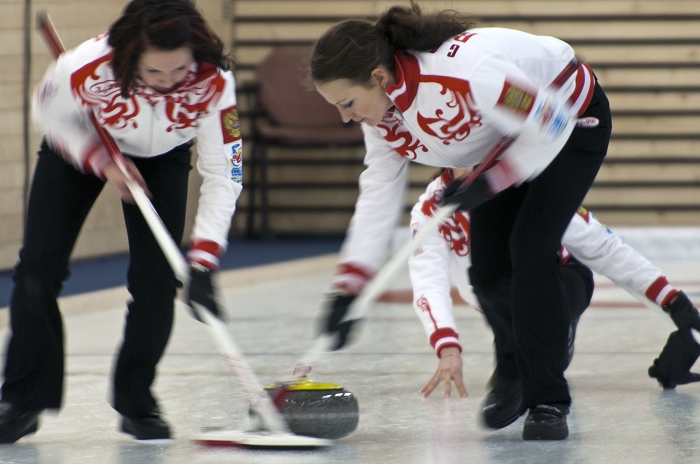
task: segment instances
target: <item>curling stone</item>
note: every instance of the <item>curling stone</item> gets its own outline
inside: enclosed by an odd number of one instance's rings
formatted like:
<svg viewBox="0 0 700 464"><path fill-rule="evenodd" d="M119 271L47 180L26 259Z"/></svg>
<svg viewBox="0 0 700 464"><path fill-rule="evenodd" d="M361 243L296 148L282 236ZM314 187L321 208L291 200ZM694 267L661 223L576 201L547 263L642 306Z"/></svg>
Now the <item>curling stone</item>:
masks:
<svg viewBox="0 0 700 464"><path fill-rule="evenodd" d="M298 382L287 384L274 384L265 387L286 421L290 429L294 434L325 439L336 439L344 437L356 430L359 420L359 409L357 400L354 394L344 389L341 385L330 383L317 383L306 378Z"/></svg>

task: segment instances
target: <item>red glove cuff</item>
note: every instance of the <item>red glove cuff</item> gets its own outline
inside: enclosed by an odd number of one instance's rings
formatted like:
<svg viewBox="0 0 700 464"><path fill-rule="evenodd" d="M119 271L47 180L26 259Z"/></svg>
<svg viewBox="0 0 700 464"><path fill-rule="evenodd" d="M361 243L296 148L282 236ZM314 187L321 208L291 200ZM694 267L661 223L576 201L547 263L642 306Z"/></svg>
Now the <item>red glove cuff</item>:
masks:
<svg viewBox="0 0 700 464"><path fill-rule="evenodd" d="M367 269L355 264L347 263L341 263L338 267L332 286L335 289L339 290L343 293L348 293L356 295L360 293L363 288L372 277L373 273Z"/></svg>
<svg viewBox="0 0 700 464"><path fill-rule="evenodd" d="M645 293L646 297L660 305L662 307L666 306L678 293L678 290L672 287L665 276L660 276L650 285Z"/></svg>
<svg viewBox="0 0 700 464"><path fill-rule="evenodd" d="M105 147L101 141L97 141L89 147L84 156L82 169L85 173L94 175L104 181L107 179L104 176L104 167L112 160Z"/></svg>
<svg viewBox="0 0 700 464"><path fill-rule="evenodd" d="M451 346L457 347L461 354L462 348L458 338L458 333L454 330L450 328L439 328L433 332L433 333L430 337L430 343L433 347L437 356L439 357L440 349Z"/></svg>
<svg viewBox="0 0 700 464"><path fill-rule="evenodd" d="M220 258L224 251L225 251L223 247L213 241L203 240L196 240L191 243L187 256L191 262L195 262L214 270L219 270Z"/></svg>

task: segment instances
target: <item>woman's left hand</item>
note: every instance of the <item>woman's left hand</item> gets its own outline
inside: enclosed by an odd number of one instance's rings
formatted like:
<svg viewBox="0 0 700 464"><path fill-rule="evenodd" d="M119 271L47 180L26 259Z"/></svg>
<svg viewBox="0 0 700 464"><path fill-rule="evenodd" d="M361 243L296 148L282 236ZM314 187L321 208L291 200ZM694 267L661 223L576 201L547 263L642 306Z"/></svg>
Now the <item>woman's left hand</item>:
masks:
<svg viewBox="0 0 700 464"><path fill-rule="evenodd" d="M488 182L483 176L479 176L466 186L462 186L462 179L457 179L451 182L445 189L443 195L443 202L446 204L457 204L460 211L469 211L484 202L489 200L493 195L490 190Z"/></svg>
<svg viewBox="0 0 700 464"><path fill-rule="evenodd" d="M136 202L128 186L129 181L131 180L140 186L150 199L151 195L145 181L132 161L125 157L124 163L128 176L112 161L108 162L103 169L103 174L106 180L117 192L123 201L132 204Z"/></svg>
<svg viewBox="0 0 700 464"><path fill-rule="evenodd" d="M450 398L453 381L461 398L466 398L468 395L463 383L462 366L462 361L459 349L455 347L446 347L441 350L440 354L440 358L437 370L431 379L420 391L424 398L429 396L442 380L445 384L445 398Z"/></svg>

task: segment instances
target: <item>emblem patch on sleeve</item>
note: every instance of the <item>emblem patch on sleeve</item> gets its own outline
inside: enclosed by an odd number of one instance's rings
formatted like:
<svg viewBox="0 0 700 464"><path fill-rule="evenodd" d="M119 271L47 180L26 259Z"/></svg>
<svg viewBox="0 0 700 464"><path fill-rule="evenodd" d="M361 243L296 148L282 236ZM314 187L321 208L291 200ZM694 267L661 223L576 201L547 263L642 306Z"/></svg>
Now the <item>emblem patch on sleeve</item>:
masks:
<svg viewBox="0 0 700 464"><path fill-rule="evenodd" d="M587 209L580 205L577 211L577 214L582 217L582 218L588 222L590 213L589 212Z"/></svg>
<svg viewBox="0 0 700 464"><path fill-rule="evenodd" d="M515 85L508 81L505 81L501 94L497 102L497 104L513 111L525 117L529 114L534 104L536 97L536 93L522 87Z"/></svg>
<svg viewBox="0 0 700 464"><path fill-rule="evenodd" d="M231 150L231 155L229 159L229 163L231 178L234 182L242 183L242 146L240 142L235 142L232 146Z"/></svg>
<svg viewBox="0 0 700 464"><path fill-rule="evenodd" d="M221 121L221 125L223 137L223 142L226 144L234 142L241 139L240 128L240 124L238 116L237 107L233 106L220 112Z"/></svg>
<svg viewBox="0 0 700 464"><path fill-rule="evenodd" d="M533 120L537 122L540 125L541 129L553 137L556 137L562 133L567 126L570 117L567 109L559 104L551 97L539 102L533 113L534 115Z"/></svg>

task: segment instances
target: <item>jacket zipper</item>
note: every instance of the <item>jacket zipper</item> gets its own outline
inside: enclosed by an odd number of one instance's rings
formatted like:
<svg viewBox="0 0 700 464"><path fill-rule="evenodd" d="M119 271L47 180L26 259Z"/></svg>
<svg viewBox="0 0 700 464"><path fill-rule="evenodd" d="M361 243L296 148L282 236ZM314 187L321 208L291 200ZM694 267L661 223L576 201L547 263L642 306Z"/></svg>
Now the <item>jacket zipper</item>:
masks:
<svg viewBox="0 0 700 464"><path fill-rule="evenodd" d="M152 151L153 153L153 138L155 121L159 119L157 118L156 113L156 105L155 103L151 105L151 120L149 138L148 157L149 157L153 156Z"/></svg>

